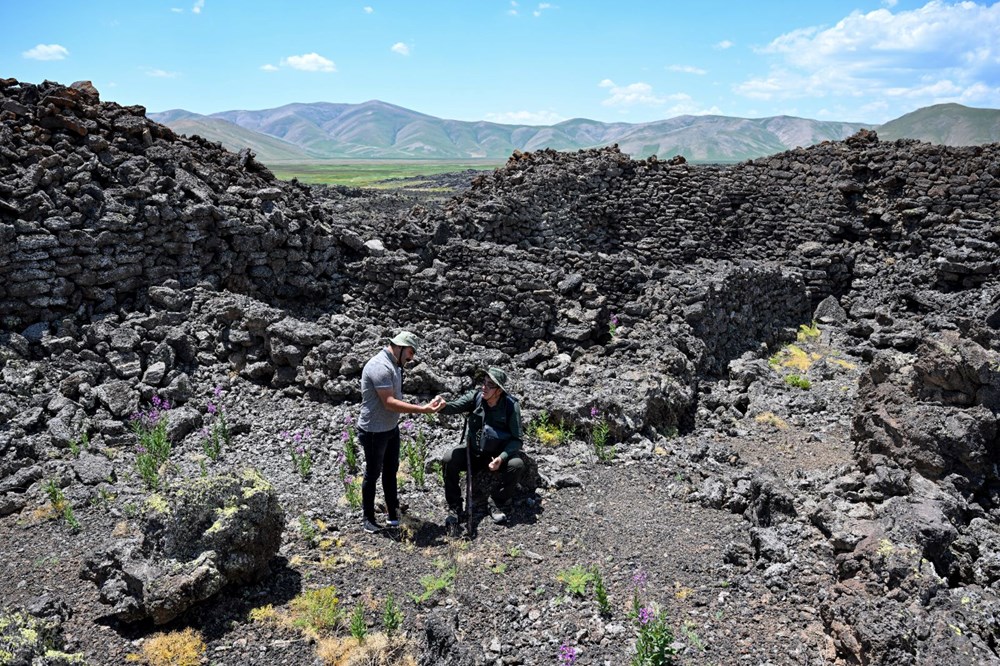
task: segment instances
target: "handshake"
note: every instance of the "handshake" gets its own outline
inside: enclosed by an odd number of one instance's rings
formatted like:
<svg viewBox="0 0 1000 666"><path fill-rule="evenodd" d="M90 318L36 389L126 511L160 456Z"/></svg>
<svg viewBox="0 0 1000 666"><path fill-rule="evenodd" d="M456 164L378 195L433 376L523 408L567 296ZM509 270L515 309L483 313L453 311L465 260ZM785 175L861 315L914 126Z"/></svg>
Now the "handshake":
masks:
<svg viewBox="0 0 1000 666"><path fill-rule="evenodd" d="M437 395L429 402L422 406L422 413L428 414L439 412L445 406L446 402L445 400L441 395Z"/></svg>

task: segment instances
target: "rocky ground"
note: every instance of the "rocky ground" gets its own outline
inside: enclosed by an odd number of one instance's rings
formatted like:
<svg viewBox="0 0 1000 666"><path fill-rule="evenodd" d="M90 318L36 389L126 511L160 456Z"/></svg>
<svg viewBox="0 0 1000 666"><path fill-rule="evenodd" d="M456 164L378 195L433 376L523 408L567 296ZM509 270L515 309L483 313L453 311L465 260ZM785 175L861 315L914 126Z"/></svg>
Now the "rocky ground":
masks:
<svg viewBox="0 0 1000 666"><path fill-rule="evenodd" d="M66 651L81 651L89 663L123 663L152 632L194 625L205 635L211 664L317 663L315 640L277 622L249 620L252 610L270 604L281 613L305 589L335 585L344 605L381 602L391 592L400 603L416 657L427 651L428 632L448 652L466 654L469 663L556 663L560 645L574 646L579 664L626 663L636 632L629 616L633 592L665 609L683 663L823 663L835 654L818 613L790 577L756 567L750 524L731 509L708 506L705 489L724 472L752 479L762 474L809 483L829 477L852 459L846 433L860 366L819 382L808 392L834 402L825 409L780 409L804 390L775 383L773 396L757 398L782 413L785 423L746 416L731 437L709 428L656 441L650 449L618 450L610 461L600 462L580 437L550 448L533 439L528 447L544 475L560 478L559 485L522 496L508 525L495 525L488 516L478 516L473 540L444 529L443 489L433 472L419 489L406 466L403 498L410 506L402 529L369 536L360 530L359 511L348 504L337 472L344 420L355 412L352 405L332 406L274 394L239 379L193 376L196 385L224 384L222 403L236 434L218 461L206 461L209 471L254 465L276 486L287 516L280 551L263 582L228 590L165 627L131 626L101 619L107 611L94 586L75 582L85 559L135 527L148 493L116 463L117 481L81 489L75 479L88 457L105 458L101 450L63 451L45 462L45 478L64 480L80 529L44 511L50 502L39 484L25 509L0 521L3 542L14 545L4 559L5 599L10 606L28 607L43 595L62 600L73 612L64 624ZM598 570L607 586L611 613L602 616L591 584L582 596L569 594L558 577L577 565ZM312 431L313 472L305 480L296 472L283 431ZM191 433L178 448L172 477L199 476L198 459L204 460L198 433ZM422 423L434 454L458 438L458 423ZM411 598L423 592L420 579L456 567L454 583L422 602ZM800 564L812 594L834 582L833 572L819 561ZM369 609L368 621L377 627L378 614ZM303 534L303 524L315 527L316 535Z"/></svg>
<svg viewBox="0 0 1000 666"><path fill-rule="evenodd" d="M633 161L616 149L517 154L489 175L442 177L451 197L282 184L247 151L236 156L203 139L180 137L145 118L144 109L106 103L86 81L68 87L0 79L0 567L0 663L624 664L640 650L660 650L644 663L767 664L968 664L999 663L1000 509L996 464L1000 451L1000 146L952 148L903 141L884 143L871 133L728 167L690 167L682 159ZM400 529L369 536L360 529L356 474L348 459L362 365L399 328L415 329L423 343L403 388L415 400L467 391L487 365L508 368L526 422L531 466L508 525L479 514L472 536L448 531L436 461L460 436L456 418L407 419L401 480L408 511Z"/></svg>

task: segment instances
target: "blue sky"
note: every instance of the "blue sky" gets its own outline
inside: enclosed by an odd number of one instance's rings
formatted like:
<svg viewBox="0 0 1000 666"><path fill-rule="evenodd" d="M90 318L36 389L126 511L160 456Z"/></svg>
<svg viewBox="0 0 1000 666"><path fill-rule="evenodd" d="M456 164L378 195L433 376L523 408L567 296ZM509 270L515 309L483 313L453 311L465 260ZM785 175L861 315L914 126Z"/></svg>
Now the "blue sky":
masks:
<svg viewBox="0 0 1000 666"><path fill-rule="evenodd" d="M751 118L785 114L816 119L880 123L930 104L949 102L1000 109L1000 1L825 0L646 0L529 2L525 0L272 0L0 0L0 75L28 82L92 80L106 101L145 105L150 112L181 108L201 113L270 108L293 102L361 102L375 98L442 118L546 125L578 116L603 121L643 122L689 114L717 114Z"/></svg>

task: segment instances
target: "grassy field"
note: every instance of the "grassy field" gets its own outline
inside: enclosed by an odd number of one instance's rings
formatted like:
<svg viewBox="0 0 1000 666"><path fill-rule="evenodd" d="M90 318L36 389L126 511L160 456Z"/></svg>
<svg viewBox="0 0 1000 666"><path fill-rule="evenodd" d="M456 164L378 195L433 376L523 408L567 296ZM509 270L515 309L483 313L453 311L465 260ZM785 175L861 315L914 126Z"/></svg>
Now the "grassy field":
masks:
<svg viewBox="0 0 1000 666"><path fill-rule="evenodd" d="M417 160L402 162L379 160L358 160L354 161L318 161L302 163L282 162L271 162L266 165L279 179L288 180L295 178L304 183L319 184L344 185L358 187L390 188L399 187L401 183L383 182L390 179L403 178L413 178L423 176L464 171L468 169L491 171L505 163L490 160L466 161ZM413 187L415 183L408 180L405 187Z"/></svg>

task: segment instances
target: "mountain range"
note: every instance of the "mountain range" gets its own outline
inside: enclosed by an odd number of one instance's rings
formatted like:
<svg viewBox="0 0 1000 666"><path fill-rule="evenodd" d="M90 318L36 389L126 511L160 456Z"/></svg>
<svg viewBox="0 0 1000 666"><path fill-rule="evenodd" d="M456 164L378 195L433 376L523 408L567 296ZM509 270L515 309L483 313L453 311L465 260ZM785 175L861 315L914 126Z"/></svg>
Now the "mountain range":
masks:
<svg viewBox="0 0 1000 666"><path fill-rule="evenodd" d="M664 159L678 154L694 162L737 162L829 140L842 140L863 128L876 130L882 139L910 138L945 145L974 145L1000 141L1000 110L972 108L956 104L943 104L922 108L881 125L779 116L751 119L713 115L687 115L645 123L607 123L585 119L573 119L548 126L519 125L442 119L376 100L358 104L332 103L294 103L271 109L230 111L204 115L178 109L147 115L183 135L197 134L235 151L249 146L263 163L343 159L372 159L505 160L514 150L531 151L546 148L569 151L615 144L635 159L655 154Z"/></svg>

